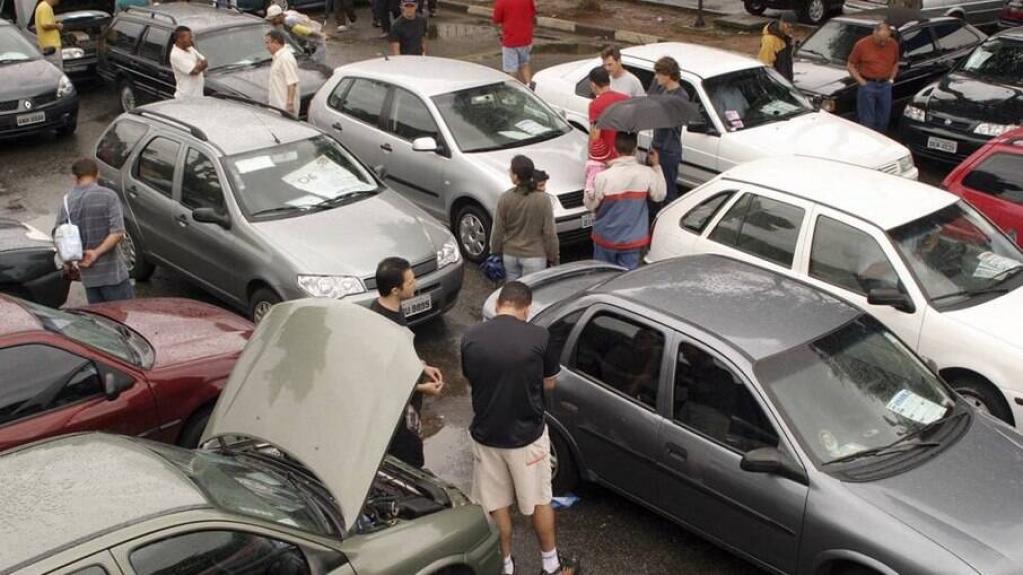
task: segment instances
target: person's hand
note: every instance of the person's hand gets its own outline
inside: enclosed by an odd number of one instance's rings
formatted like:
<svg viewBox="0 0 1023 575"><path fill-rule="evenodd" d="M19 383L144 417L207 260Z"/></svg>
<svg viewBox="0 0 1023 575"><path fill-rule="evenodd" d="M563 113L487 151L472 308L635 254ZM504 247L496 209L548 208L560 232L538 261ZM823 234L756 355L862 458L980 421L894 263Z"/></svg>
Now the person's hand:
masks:
<svg viewBox="0 0 1023 575"><path fill-rule="evenodd" d="M58 22L56 24L57 31L63 31L64 27L62 23Z"/></svg>
<svg viewBox="0 0 1023 575"><path fill-rule="evenodd" d="M295 112L295 108L292 102L289 102L286 106L286 111L294 116Z"/></svg>
<svg viewBox="0 0 1023 575"><path fill-rule="evenodd" d="M438 368L424 364L423 372L428 380L418 385L416 390L422 393L433 396L439 395L443 389L444 385L443 375Z"/></svg>
<svg viewBox="0 0 1023 575"><path fill-rule="evenodd" d="M865 86L867 83L866 79L862 78L858 78L857 81L860 86Z"/></svg>
<svg viewBox="0 0 1023 575"><path fill-rule="evenodd" d="M79 263L79 267L84 268L88 268L95 262L98 257L96 250L87 250L84 251L82 260Z"/></svg>
<svg viewBox="0 0 1023 575"><path fill-rule="evenodd" d="M651 167L659 167L659 154L656 149L651 148L648 153L647 158L648 162Z"/></svg>

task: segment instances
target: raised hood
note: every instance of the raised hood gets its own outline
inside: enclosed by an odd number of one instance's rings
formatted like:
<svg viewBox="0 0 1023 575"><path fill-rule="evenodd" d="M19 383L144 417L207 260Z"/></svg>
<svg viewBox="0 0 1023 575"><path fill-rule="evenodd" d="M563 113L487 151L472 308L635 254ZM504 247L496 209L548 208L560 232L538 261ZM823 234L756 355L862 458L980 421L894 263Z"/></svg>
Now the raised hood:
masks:
<svg viewBox="0 0 1023 575"><path fill-rule="evenodd" d="M844 66L841 67L803 59L797 57L793 65L793 82L800 90L826 96L830 96L843 89L855 83Z"/></svg>
<svg viewBox="0 0 1023 575"><path fill-rule="evenodd" d="M945 311L944 315L973 329L1003 341L1019 349L1023 349L1023 337L1019 329L1020 310L1023 309L1023 288L1017 288L1010 292L979 304L953 311Z"/></svg>
<svg viewBox="0 0 1023 575"><path fill-rule="evenodd" d="M567 133L553 139L529 145L499 150L465 154L468 158L487 170L493 180L503 186L510 188L511 184L508 178L508 167L515 156L524 155L532 158L537 168L546 171L550 177L546 188L547 192L555 195L582 190L585 184L584 172L582 168L586 155L587 137L578 130L572 129Z"/></svg>
<svg viewBox="0 0 1023 575"><path fill-rule="evenodd" d="M299 462L319 478L338 503L347 529L354 525L400 418L423 368L414 348L412 333L364 307L344 301L312 298L279 303L264 317L240 357L216 405L202 440L243 437L268 442Z"/></svg>

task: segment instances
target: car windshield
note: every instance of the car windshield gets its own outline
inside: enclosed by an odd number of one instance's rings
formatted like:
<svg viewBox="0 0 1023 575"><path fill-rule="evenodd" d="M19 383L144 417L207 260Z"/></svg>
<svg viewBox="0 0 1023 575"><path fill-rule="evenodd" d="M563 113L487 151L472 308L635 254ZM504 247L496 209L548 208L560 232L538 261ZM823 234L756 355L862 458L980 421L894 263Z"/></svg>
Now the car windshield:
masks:
<svg viewBox="0 0 1023 575"><path fill-rule="evenodd" d="M861 317L819 339L757 362L753 368L767 392L806 448L817 461L824 464L885 448L916 434L950 413L954 402L936 376L892 334L871 317Z"/></svg>
<svg viewBox="0 0 1023 575"><path fill-rule="evenodd" d="M704 81L703 86L723 123L729 131L737 131L758 126L813 111L813 106L799 91L772 68L759 67L721 75Z"/></svg>
<svg viewBox="0 0 1023 575"><path fill-rule="evenodd" d="M513 148L555 138L570 131L571 127L556 113L540 100L529 90L514 82L505 82L482 86L436 96L433 100L461 150L467 153Z"/></svg>
<svg viewBox="0 0 1023 575"><path fill-rule="evenodd" d="M4 64L34 60L41 58L42 56L34 46L23 37L16 27L12 26L4 26L0 28L0 65Z"/></svg>
<svg viewBox="0 0 1023 575"><path fill-rule="evenodd" d="M46 330L66 337L86 346L109 354L131 364L146 368L151 367L155 358L154 350L145 339L124 325L95 314L79 311L68 312L47 307L22 300L18 300L22 307L35 316Z"/></svg>
<svg viewBox="0 0 1023 575"><path fill-rule="evenodd" d="M924 292L936 305L940 303L957 304L976 296L995 294L1008 290L1007 280L1023 270L1023 255L1016 246L966 203L959 201L940 210L889 231L889 235L907 263L914 272Z"/></svg>
<svg viewBox="0 0 1023 575"><path fill-rule="evenodd" d="M267 26L257 25L245 25L214 31L197 36L195 42L196 48L210 62L210 69L254 65L271 59L271 55L267 50L264 43L264 35L271 29ZM302 52L293 47L296 55Z"/></svg>
<svg viewBox="0 0 1023 575"><path fill-rule="evenodd" d="M376 194L380 189L377 182L363 166L334 140L326 136L319 136L226 158L224 163L231 179L237 200L246 214L253 219L273 219L315 210L332 208Z"/></svg>
<svg viewBox="0 0 1023 575"><path fill-rule="evenodd" d="M849 55L857 41L871 34L871 27L837 20L830 20L823 25L814 33L802 43L795 55L815 59L823 59L825 62L846 65Z"/></svg>
<svg viewBox="0 0 1023 575"><path fill-rule="evenodd" d="M1018 86L1023 86L1023 42L1006 38L996 38L988 41L976 48L965 61L962 66L961 71L985 78Z"/></svg>

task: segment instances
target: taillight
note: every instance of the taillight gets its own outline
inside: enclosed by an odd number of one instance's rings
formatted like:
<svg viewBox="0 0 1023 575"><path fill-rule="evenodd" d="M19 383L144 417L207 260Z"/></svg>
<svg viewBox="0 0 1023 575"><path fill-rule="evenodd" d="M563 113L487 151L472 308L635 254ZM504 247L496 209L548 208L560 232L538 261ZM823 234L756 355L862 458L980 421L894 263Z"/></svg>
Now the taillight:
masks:
<svg viewBox="0 0 1023 575"><path fill-rule="evenodd" d="M1023 19L1023 0L1014 0L1007 3L1002 12L1002 18L1013 19Z"/></svg>

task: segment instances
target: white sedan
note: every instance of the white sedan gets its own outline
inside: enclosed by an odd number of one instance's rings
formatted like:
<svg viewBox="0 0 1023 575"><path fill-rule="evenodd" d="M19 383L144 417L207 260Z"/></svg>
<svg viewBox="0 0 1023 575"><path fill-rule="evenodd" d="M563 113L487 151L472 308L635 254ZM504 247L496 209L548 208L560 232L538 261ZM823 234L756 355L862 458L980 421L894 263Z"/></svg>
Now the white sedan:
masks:
<svg viewBox="0 0 1023 575"><path fill-rule="evenodd" d="M856 304L869 311L921 355L934 361L941 375L975 407L1023 428L1023 333L1020 329L1023 305L1023 252L977 211L957 197L933 187L838 162L802 157L775 157L748 163L729 171L679 198L657 215L648 262L689 254L715 253L728 255L800 278Z"/></svg>
<svg viewBox="0 0 1023 575"><path fill-rule="evenodd" d="M738 164L770 156L796 154L833 159L913 179L919 176L908 149L879 133L815 108L794 86L775 71L754 59L726 51L687 43L660 43L622 49L622 64L646 85L653 81L654 62L664 56L671 56L680 64L682 85L704 112L704 122L690 123L683 137L683 155L678 182L689 189ZM587 109L593 96L589 86L588 74L591 69L602 64L599 58L562 64L543 70L534 76L536 94L565 115L570 123L583 130L588 126Z"/></svg>

